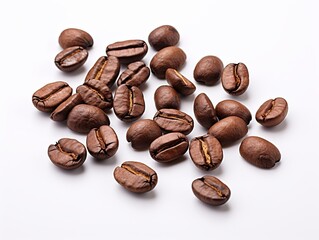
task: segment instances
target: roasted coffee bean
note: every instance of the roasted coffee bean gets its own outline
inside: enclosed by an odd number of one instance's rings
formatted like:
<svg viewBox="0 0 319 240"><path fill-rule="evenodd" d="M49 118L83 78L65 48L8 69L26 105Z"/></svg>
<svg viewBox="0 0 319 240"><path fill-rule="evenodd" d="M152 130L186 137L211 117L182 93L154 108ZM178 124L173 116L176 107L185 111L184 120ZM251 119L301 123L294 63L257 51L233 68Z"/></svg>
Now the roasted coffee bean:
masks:
<svg viewBox="0 0 319 240"><path fill-rule="evenodd" d="M276 163L280 161L281 157L281 155L278 149L275 145L268 141L262 138L254 136L250 136L250 137L245 138L242 142L239 149L241 155L245 160L254 165L260 168L263 168L268 169L274 167Z"/></svg>
<svg viewBox="0 0 319 240"><path fill-rule="evenodd" d="M117 84L118 86L124 84L128 85L129 86L136 86L138 87L145 82L146 82L150 75L150 69L146 66L144 62L140 61L136 61L138 62L134 62L128 65L126 70L121 74L117 82Z"/></svg>
<svg viewBox="0 0 319 240"><path fill-rule="evenodd" d="M176 70L171 68L168 68L166 71L165 77L169 84L178 92L184 96L187 96L195 92L196 88L196 87L193 83L180 73Z"/></svg>
<svg viewBox="0 0 319 240"><path fill-rule="evenodd" d="M220 79L222 74L223 68L223 64L221 60L218 57L214 56L205 56L196 64L193 75L194 75L194 79L199 82L206 85L215 85Z"/></svg>
<svg viewBox="0 0 319 240"><path fill-rule="evenodd" d="M74 46L76 47L70 47L63 50L55 56L55 64L61 71L68 72L74 71L82 66L86 61L88 57L88 51L85 49L79 46Z"/></svg>
<svg viewBox="0 0 319 240"><path fill-rule="evenodd" d="M120 63L117 57L112 56L106 57L108 56L102 56L95 62L94 66L90 69L85 78L85 82L86 82L91 79L94 79L99 80L105 84L110 88L112 87L115 81L119 74L120 70Z"/></svg>
<svg viewBox="0 0 319 240"><path fill-rule="evenodd" d="M87 153L85 146L81 143L75 139L66 138L62 138L55 144L51 144L48 149L48 155L51 161L57 166L67 170L79 168L83 164L86 159Z"/></svg>
<svg viewBox="0 0 319 240"><path fill-rule="evenodd" d="M80 46L84 48L88 48L93 46L93 39L90 34L80 29L73 28L69 28L64 30L63 30L60 35L58 40L60 45L63 49L75 46Z"/></svg>
<svg viewBox="0 0 319 240"><path fill-rule="evenodd" d="M73 108L75 106L84 102L80 94L76 93L71 96L63 102L51 113L50 118L55 121L62 121L66 120L69 113Z"/></svg>
<svg viewBox="0 0 319 240"><path fill-rule="evenodd" d="M149 150L151 157L155 160L162 163L171 162L183 156L186 152L188 148L189 144L187 137L183 134L178 132L172 132L174 133L169 133L161 136L154 140L151 144Z"/></svg>
<svg viewBox="0 0 319 240"><path fill-rule="evenodd" d="M143 94L141 90L137 87L133 86L131 87L124 84L125 85L121 85L116 89L114 97L113 107L115 115L121 120L124 121L133 121L141 117L144 112L145 108L145 104Z"/></svg>
<svg viewBox="0 0 319 240"><path fill-rule="evenodd" d="M159 110L163 108L168 108L179 109L180 107L180 98L178 94L173 87L164 85L163 85L159 87L158 87L155 92L154 95L154 99L157 110Z"/></svg>
<svg viewBox="0 0 319 240"><path fill-rule="evenodd" d="M119 144L118 138L116 133L113 128L107 125L103 125L98 128L95 128L91 129L87 136L86 141L86 145L89 152L94 158L101 160L107 159L111 157L117 152Z"/></svg>
<svg viewBox="0 0 319 240"><path fill-rule="evenodd" d="M106 50L106 54L109 56L114 56L118 58L121 63L126 64L141 60L146 54L148 50L148 47L146 43L142 40L127 40L125 41L121 41L113 43L107 46Z"/></svg>
<svg viewBox="0 0 319 240"><path fill-rule="evenodd" d="M32 97L32 101L34 105L39 111L46 112L52 112L57 106L63 102L69 97L70 97L72 93L72 89L66 82L60 81L56 81L58 82L54 82L47 84L35 92Z"/></svg>
<svg viewBox="0 0 319 240"><path fill-rule="evenodd" d="M162 132L160 128L155 121L148 119L142 119L135 122L131 125L127 131L126 136L126 141L131 142L131 146L135 149L139 150L143 150L149 148L151 142L162 135Z"/></svg>
<svg viewBox="0 0 319 240"><path fill-rule="evenodd" d="M178 70L183 66L186 60L186 55L183 50L175 46L171 46L162 49L154 55L152 59L151 58L150 67L152 72L156 77L160 79L164 79L166 71L168 68L172 68Z"/></svg>
<svg viewBox="0 0 319 240"><path fill-rule="evenodd" d="M212 176L207 175L193 181L192 185L192 189L194 194L197 198L203 202L213 206L218 206L224 204L229 200L231 193L231 192L227 185L217 178Z"/></svg>
<svg viewBox="0 0 319 240"><path fill-rule="evenodd" d="M195 117L200 125L207 129L209 128L218 121L216 114L215 109L211 101L208 96L204 93L201 93L195 98L193 108Z"/></svg>
<svg viewBox="0 0 319 240"><path fill-rule="evenodd" d="M232 63L227 65L223 71L221 79L222 85L225 91L232 95L236 95L235 96L243 94L247 89L249 85L249 73L247 68L245 64L241 63L236 64Z"/></svg>
<svg viewBox="0 0 319 240"><path fill-rule="evenodd" d="M257 122L266 127L272 127L277 125L281 123L285 118L288 112L288 104L286 100L283 98L279 97L277 98L268 100L261 105L257 111L255 117L257 121Z"/></svg>
<svg viewBox="0 0 319 240"><path fill-rule="evenodd" d="M223 152L222 147L219 141L214 137L210 135L203 135L205 136L197 137L191 140L189 150L190 155L192 160L196 167L207 171L215 169L221 164L223 157Z"/></svg>
<svg viewBox="0 0 319 240"><path fill-rule="evenodd" d="M163 25L159 27L158 27L151 32L148 37L148 41L151 46L157 51L161 50L161 49L169 46L173 46L177 44L179 42L180 36L178 32L173 26L167 25Z"/></svg>
<svg viewBox="0 0 319 240"><path fill-rule="evenodd" d="M242 138L247 134L248 130L246 123L243 119L236 116L229 116L219 121L209 128L208 133L208 134L212 135L218 139L223 146L226 145L230 144Z"/></svg>
<svg viewBox="0 0 319 240"><path fill-rule="evenodd" d="M252 116L248 108L241 103L237 101L233 100L223 100L217 104L215 108L217 116L220 120L229 116L236 116L241 118L245 121L247 125L249 124L252 118Z"/></svg>
<svg viewBox="0 0 319 240"><path fill-rule="evenodd" d="M127 161L122 163L121 167L116 167L113 174L116 181L122 186L129 191L137 193L144 193L149 191L153 189L156 185L158 181L158 177L156 172L151 168L143 163L139 162L131 161Z"/></svg>
<svg viewBox="0 0 319 240"><path fill-rule="evenodd" d="M87 81L82 85L78 86L76 90L81 96L83 100L86 104L92 105L100 108L105 111L106 111L112 108L113 104L113 98L111 90L105 85L102 81L94 79L91 79Z"/></svg>
<svg viewBox="0 0 319 240"><path fill-rule="evenodd" d="M156 113L153 119L160 127L164 132L180 132L186 135L190 133L193 129L194 125L193 120L189 115L179 110L175 109L161 109L156 112Z"/></svg>
<svg viewBox="0 0 319 240"><path fill-rule="evenodd" d="M97 107L91 105L85 104L79 104L74 107L69 114L67 120L67 126L72 130L79 133L87 133L93 128L98 128L103 125L109 125L110 123L109 119L105 112L101 109Z"/></svg>

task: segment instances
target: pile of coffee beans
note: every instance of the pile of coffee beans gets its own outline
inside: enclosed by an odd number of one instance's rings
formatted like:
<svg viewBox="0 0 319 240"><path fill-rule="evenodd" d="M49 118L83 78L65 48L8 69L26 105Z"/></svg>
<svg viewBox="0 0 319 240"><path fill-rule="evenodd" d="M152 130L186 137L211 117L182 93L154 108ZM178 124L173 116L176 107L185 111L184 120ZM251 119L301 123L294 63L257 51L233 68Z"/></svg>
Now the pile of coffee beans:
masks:
<svg viewBox="0 0 319 240"><path fill-rule="evenodd" d="M67 127L75 132L86 134L86 146L75 139L63 138L48 147L48 156L55 165L67 170L79 168L86 161L87 151L95 158L101 160L109 159L117 153L120 140L111 125L107 114L112 108L118 120L130 123L125 139L131 143L131 147L138 150L148 150L151 158L160 163L173 162L180 158L188 151L191 159L196 167L205 171L210 171L219 167L223 159L223 148L243 138L239 150L241 156L250 163L260 168L272 168L281 158L280 152L274 144L258 136L246 136L252 117L250 110L241 102L233 100L222 100L215 107L205 92L198 94L194 100L193 109L197 123L207 129L207 134L188 140L187 135L193 131L195 122L189 114L180 110L181 98L195 93L196 85L180 72L186 60L186 53L180 48L176 46L180 39L180 34L173 26L163 25L153 30L148 37L149 45L157 51L148 65L142 61L148 50L148 45L144 40L136 39L115 42L106 46L106 56L101 56L89 70L82 85L78 86L75 93L68 83L61 81L49 83L34 92L32 99L34 106L40 111L49 113L52 120L66 123ZM229 63L225 68L221 59L216 56L209 55L203 57L194 68L193 77L196 82L209 86L215 85L221 80L223 89L232 96L244 95L248 88L250 79L247 66L243 63ZM55 64L61 71L70 72L80 68L88 59L88 50L93 44L93 39L89 33L79 29L71 28L63 31L60 35L58 41L63 50L55 56ZM126 161L114 169L114 179L128 191L139 193L151 191L157 185L158 177L157 172L142 162ZM230 199L231 191L228 186L215 176L206 175L192 181L192 191L198 199L213 206L222 205ZM281 97L264 101L255 114L256 121L267 128L280 124L286 117L288 110L287 101ZM152 119L140 119L145 111L145 102L143 93L140 87L147 81L151 74L160 79L166 79L168 84L158 87L154 93L154 100L157 111ZM115 82L117 86L113 93L111 89ZM127 68L120 74L121 65Z"/></svg>

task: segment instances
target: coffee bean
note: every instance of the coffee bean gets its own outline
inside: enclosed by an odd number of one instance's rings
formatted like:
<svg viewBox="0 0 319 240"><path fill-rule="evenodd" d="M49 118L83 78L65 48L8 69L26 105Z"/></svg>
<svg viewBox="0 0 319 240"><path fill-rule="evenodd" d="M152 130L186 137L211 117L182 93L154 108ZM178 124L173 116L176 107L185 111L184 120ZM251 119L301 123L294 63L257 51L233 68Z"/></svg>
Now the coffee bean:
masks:
<svg viewBox="0 0 319 240"><path fill-rule="evenodd" d="M166 71L168 68L172 68L178 70L183 66L186 60L186 55L183 50L179 48L174 46L170 46L162 49L154 55L152 59L151 58L150 67L152 72L156 77L160 79L164 79Z"/></svg>
<svg viewBox="0 0 319 240"><path fill-rule="evenodd" d="M60 35L58 40L60 45L63 49L75 46L80 46L84 48L88 48L93 46L93 39L90 34L80 29L73 28L69 28L64 30L63 30Z"/></svg>
<svg viewBox="0 0 319 240"><path fill-rule="evenodd" d="M124 84L128 85L129 86L136 86L138 87L145 82L146 82L150 75L150 69L146 66L144 62L140 61L135 62L131 63L127 66L127 68L120 76L117 82L117 86Z"/></svg>
<svg viewBox="0 0 319 240"><path fill-rule="evenodd" d="M63 50L55 56L55 64L61 71L68 72L74 71L82 66L86 61L88 57L88 51L85 49L79 46L74 46L76 47L70 47Z"/></svg>
<svg viewBox="0 0 319 240"><path fill-rule="evenodd" d="M209 128L208 133L208 134L212 135L218 139L223 146L226 145L230 144L242 138L247 134L248 130L246 123L243 119L236 116L229 116L219 121Z"/></svg>
<svg viewBox="0 0 319 240"><path fill-rule="evenodd" d="M120 70L120 63L117 57L112 56L106 57L108 56L101 56L95 63L91 69L90 69L85 78L85 82L86 82L91 79L94 79L99 80L105 84L110 88L112 87L115 81L119 74Z"/></svg>
<svg viewBox="0 0 319 240"><path fill-rule="evenodd" d="M179 110L175 109L161 109L156 112L156 113L153 119L160 127L163 131L168 132L180 132L186 135L190 133L193 129L194 125L193 120L189 115Z"/></svg>
<svg viewBox="0 0 319 240"><path fill-rule="evenodd" d="M218 206L224 204L229 200L231 193L229 187L216 177L206 175L201 178L199 178L193 181L192 185L192 189L194 194L197 198L203 202L213 206Z"/></svg>
<svg viewBox="0 0 319 240"><path fill-rule="evenodd" d="M220 120L229 116L236 116L241 118L245 121L247 125L249 124L252 118L251 114L248 108L241 103L237 101L233 100L223 100L217 104L215 109L216 111L217 116Z"/></svg>
<svg viewBox="0 0 319 240"><path fill-rule="evenodd" d="M154 95L154 99L157 110L159 110L163 108L168 108L179 109L180 107L180 98L178 94L173 87L164 85L163 85L159 87L158 87L155 92Z"/></svg>
<svg viewBox="0 0 319 240"><path fill-rule="evenodd" d="M199 124L203 126L203 127L207 129L209 128L218 121L216 114L215 109L211 101L208 96L204 93L201 93L195 98L193 108L194 114Z"/></svg>
<svg viewBox="0 0 319 240"><path fill-rule="evenodd" d="M69 97L70 97L72 93L72 89L66 82L60 81L56 81L58 82L54 82L47 84L35 92L32 97L32 101L34 105L39 111L46 112L52 112L57 106L63 102Z"/></svg>
<svg viewBox="0 0 319 240"><path fill-rule="evenodd" d="M255 117L257 121L257 122L266 127L272 127L277 125L281 123L285 118L288 112L288 104L286 100L283 98L279 97L277 98L268 100L261 105L257 111Z"/></svg>
<svg viewBox="0 0 319 240"><path fill-rule="evenodd" d="M274 167L276 163L280 161L281 157L281 155L278 149L275 145L268 141L262 138L254 136L250 136L250 137L245 138L242 142L239 149L241 155L245 160L254 165L260 168L263 168L268 169Z"/></svg>
<svg viewBox="0 0 319 240"><path fill-rule="evenodd" d="M72 130L79 133L87 133L93 128L98 128L103 125L109 125L110 123L109 119L105 112L99 108L91 105L85 104L79 104L74 107L69 114L67 120L67 126Z"/></svg>
<svg viewBox="0 0 319 240"><path fill-rule="evenodd" d="M214 56L204 56L196 65L193 74L194 75L194 79L199 82L206 85L213 85L217 83L220 79L222 74L223 68L223 64L221 60L218 57Z"/></svg>
<svg viewBox="0 0 319 240"><path fill-rule="evenodd" d="M80 94L82 98L85 103L91 105L101 108L102 110L106 111L112 108L113 104L113 98L111 90L105 85L102 81L94 79L87 80L84 84L77 87L76 92Z"/></svg>
<svg viewBox="0 0 319 240"><path fill-rule="evenodd" d="M148 149L151 142L162 135L161 129L160 128L155 121L148 119L143 119L135 122L131 125L127 131L126 136L127 141L131 142L131 146L135 149L140 150Z"/></svg>
<svg viewBox="0 0 319 240"><path fill-rule="evenodd" d="M177 44L179 42L180 36L178 32L173 26L167 25L163 25L159 27L158 27L151 32L148 37L149 44L157 51L161 50L161 49L169 46L173 46Z"/></svg>
<svg viewBox="0 0 319 240"><path fill-rule="evenodd" d="M106 50L106 54L109 56L114 56L118 58L121 63L126 64L141 60L146 54L148 50L148 47L146 43L142 40L127 40L125 41L121 41L113 43L107 46Z"/></svg>
<svg viewBox="0 0 319 240"><path fill-rule="evenodd" d="M144 112L145 108L145 104L143 94L141 90L137 87L133 86L131 87L124 84L125 85L121 85L116 89L114 97L113 107L115 115L121 120L124 121L133 121L141 117Z"/></svg>
<svg viewBox="0 0 319 240"><path fill-rule="evenodd" d="M81 143L75 139L66 138L62 138L55 144L51 144L48 149L48 155L53 164L64 169L70 170L73 169L79 168L83 164L86 159L87 153L85 146Z"/></svg>
<svg viewBox="0 0 319 240"><path fill-rule="evenodd" d="M203 135L205 136L197 137L191 140L189 150L190 155L192 160L196 167L207 171L215 169L221 164L223 157L223 152L222 147L219 141L214 137L210 135Z"/></svg>
<svg viewBox="0 0 319 240"><path fill-rule="evenodd" d="M127 161L122 163L121 167L116 167L113 174L116 181L122 186L126 189L132 192L139 193L144 193L149 191L153 189L157 185L158 179L157 173L153 169L146 165L140 162L131 161Z"/></svg>
<svg viewBox="0 0 319 240"><path fill-rule="evenodd" d="M193 83L180 73L177 70L170 68L169 67L166 71L165 77L170 85L178 92L184 96L187 96L195 92L196 88L196 87Z"/></svg>
<svg viewBox="0 0 319 240"><path fill-rule="evenodd" d="M187 138L184 134L177 132L172 132L174 133L169 133L161 136L154 140L151 144L149 150L151 157L155 160L162 163L171 162L183 156L187 150L189 145L188 139Z"/></svg>
<svg viewBox="0 0 319 240"><path fill-rule="evenodd" d="M63 102L51 113L50 118L55 121L64 121L66 120L69 113L73 108L75 106L84 102L80 94L76 93L71 96Z"/></svg>
<svg viewBox="0 0 319 240"><path fill-rule="evenodd" d="M225 91L232 95L236 95L235 96L243 94L247 89L249 85L249 73L247 68L245 64L241 63L236 64L232 63L227 65L223 71L221 79L222 85Z"/></svg>
<svg viewBox="0 0 319 240"><path fill-rule="evenodd" d="M116 133L113 128L107 125L103 125L98 128L95 128L91 129L87 136L86 141L86 145L89 152L94 158L101 160L107 159L111 157L117 152L119 144L118 138Z"/></svg>

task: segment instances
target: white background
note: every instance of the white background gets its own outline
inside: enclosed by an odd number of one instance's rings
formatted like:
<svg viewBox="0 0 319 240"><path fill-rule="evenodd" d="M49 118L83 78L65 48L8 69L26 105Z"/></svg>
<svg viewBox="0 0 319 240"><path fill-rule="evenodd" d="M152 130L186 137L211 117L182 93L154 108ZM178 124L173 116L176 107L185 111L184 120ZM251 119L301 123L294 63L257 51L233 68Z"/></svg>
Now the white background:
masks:
<svg viewBox="0 0 319 240"><path fill-rule="evenodd" d="M42 1L30 0L26 1L7 1L0 9L1 45L0 141L1 145L0 170L0 239L8 240L65 239L292 239L318 239L319 191L318 127L319 51L319 26L318 1L164 1ZM263 170L250 165L240 157L238 149L240 141L224 149L224 158L220 167L208 173L218 177L228 185L232 192L230 200L223 206L211 207L199 201L192 193L191 182L207 173L196 168L187 153L183 159L173 164L160 164L151 159L147 151L134 151L124 137L129 125L118 120L112 111L110 115L111 125L116 131L120 140L120 147L115 157L99 163L89 156L81 169L73 171L63 171L52 164L47 155L48 146L63 137L75 138L84 143L86 136L72 132L63 124L52 121L47 114L39 112L32 104L31 97L34 92L47 83L60 80L68 82L74 90L82 83L87 72L97 59L105 53L105 46L116 41L131 39L142 39L146 41L149 33L155 28L164 24L170 24L176 27L181 37L179 45L187 54L187 62L181 73L193 81L193 70L198 60L207 55L215 55L221 58L225 65L231 62L243 62L248 66L251 82L247 92L240 97L232 97L223 90L221 84L211 87L196 84L198 90L191 96L182 99L181 110L193 116L193 100L198 93L205 92L215 105L223 99L235 99L246 105L254 115L259 106L270 98L283 97L289 102L289 111L286 120L280 125L271 129L265 129L253 119L249 126L248 135L258 135L274 143L282 152L282 159L278 166L269 170ZM84 67L73 73L67 74L60 71L54 66L54 57L61 49L58 43L58 36L62 30L71 27L80 28L89 32L93 37L95 42ZM157 171L160 179L154 191L141 195L132 194L117 184L113 177L113 168L128 160L142 161ZM142 118L152 118L156 110L153 101L153 95L156 87L168 83L151 75L143 90L147 108ZM202 135L206 131L195 121L195 127L188 139ZM151 47L144 60L148 65L155 52Z"/></svg>

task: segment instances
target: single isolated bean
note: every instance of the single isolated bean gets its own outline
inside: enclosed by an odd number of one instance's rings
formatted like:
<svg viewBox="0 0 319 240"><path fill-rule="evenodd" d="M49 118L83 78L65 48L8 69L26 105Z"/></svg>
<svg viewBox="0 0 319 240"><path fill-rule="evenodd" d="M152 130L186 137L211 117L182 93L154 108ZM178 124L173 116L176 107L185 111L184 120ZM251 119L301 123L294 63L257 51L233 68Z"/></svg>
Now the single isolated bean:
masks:
<svg viewBox="0 0 319 240"><path fill-rule="evenodd" d="M163 108L167 108L178 109L180 108L180 104L181 102L180 98L178 94L173 87L167 85L163 85L159 87L158 87L155 92L154 95L154 99L157 111Z"/></svg>
<svg viewBox="0 0 319 240"><path fill-rule="evenodd" d="M168 68L166 71L165 77L168 82L175 90L181 94L181 95L186 96L190 95L195 92L196 88L196 87L193 83L180 73L176 70L171 68Z"/></svg>
<svg viewBox="0 0 319 240"><path fill-rule="evenodd" d="M208 96L205 93L201 93L195 98L194 102L193 109L195 117L200 125L207 129L217 122L218 122L218 118L217 118L215 109L211 101Z"/></svg>
<svg viewBox="0 0 319 240"><path fill-rule="evenodd" d="M215 85L220 79L222 74L223 68L223 64L221 60L218 57L209 55L210 56L206 56L199 60L195 67L193 74L196 81L209 86L211 85Z"/></svg>
<svg viewBox="0 0 319 240"><path fill-rule="evenodd" d="M221 79L224 90L230 94L233 95L237 96L243 94L247 89L249 85L249 73L247 68L245 64L241 63L235 64L236 63L231 63L227 65L223 71Z"/></svg>
<svg viewBox="0 0 319 240"><path fill-rule="evenodd" d="M223 100L217 104L215 108L217 117L220 119L220 120L230 116L236 116L241 118L245 121L247 125L249 124L252 118L252 116L249 110L246 106L239 102L234 100Z"/></svg>
<svg viewBox="0 0 319 240"><path fill-rule="evenodd" d="M135 62L131 63L127 66L127 68L120 76L117 82L117 86L124 84L128 85L129 86L134 86L138 87L142 84L146 82L150 75L150 69L146 66L144 62L140 61Z"/></svg>
<svg viewBox="0 0 319 240"><path fill-rule="evenodd" d="M159 27L158 27L151 32L148 37L149 44L157 51L161 50L161 49L169 46L173 46L177 44L179 42L180 36L177 30L173 26L169 25L163 25Z"/></svg>
<svg viewBox="0 0 319 240"><path fill-rule="evenodd" d="M92 36L88 33L87 32L80 29L74 28L69 28L64 30L63 30L60 35L58 40L61 47L64 49L75 46L80 46L84 48L87 48L92 47L94 42Z"/></svg>
<svg viewBox="0 0 319 240"><path fill-rule="evenodd" d="M55 64L58 68L59 69L64 72L71 72L76 70L82 66L86 61L88 57L88 51L85 49L79 46L74 46L76 47L70 47L63 50L55 56Z"/></svg>

